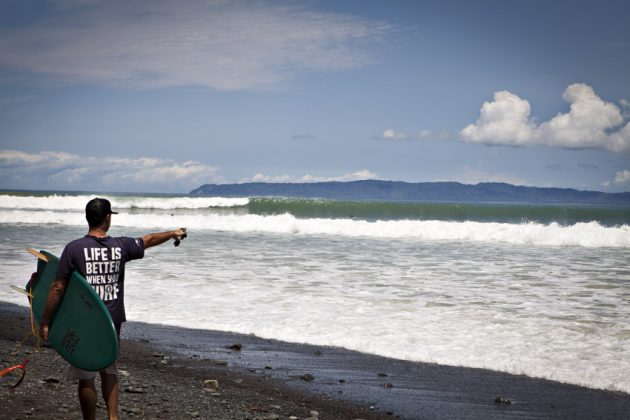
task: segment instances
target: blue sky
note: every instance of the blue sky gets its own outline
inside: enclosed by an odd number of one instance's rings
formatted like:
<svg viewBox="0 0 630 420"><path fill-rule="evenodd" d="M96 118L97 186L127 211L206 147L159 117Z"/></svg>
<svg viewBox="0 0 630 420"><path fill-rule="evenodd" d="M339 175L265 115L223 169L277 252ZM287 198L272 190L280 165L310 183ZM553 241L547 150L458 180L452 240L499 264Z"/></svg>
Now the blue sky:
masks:
<svg viewBox="0 0 630 420"><path fill-rule="evenodd" d="M630 4L626 1L412 1L48 0L0 0L0 188L148 192L186 192L204 183L343 181L369 178L408 181L507 182L520 185L564 187L614 192L630 190Z"/></svg>

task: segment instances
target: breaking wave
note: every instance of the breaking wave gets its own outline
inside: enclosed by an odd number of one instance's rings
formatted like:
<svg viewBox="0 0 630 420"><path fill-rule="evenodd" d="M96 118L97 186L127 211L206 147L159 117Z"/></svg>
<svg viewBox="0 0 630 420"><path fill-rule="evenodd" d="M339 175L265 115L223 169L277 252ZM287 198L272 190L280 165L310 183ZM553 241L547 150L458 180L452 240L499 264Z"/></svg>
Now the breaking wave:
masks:
<svg viewBox="0 0 630 420"><path fill-rule="evenodd" d="M603 226L597 222L577 223L566 227L557 223L543 224L530 222L524 223L507 223L462 221L386 220L371 221L350 219L325 219L321 218L303 219L289 214L268 216L247 214L189 214L178 212L171 214L122 213L114 216L116 227L163 229L185 226L192 232L199 230L241 233L262 233L304 235L318 235L383 239L399 239L426 241L493 242L528 245L598 247L630 247L630 225L610 227ZM82 226L86 223L82 212L22 210L0 210L0 223L11 224L55 224L75 226Z"/></svg>
<svg viewBox="0 0 630 420"><path fill-rule="evenodd" d="M127 195L98 195L100 197L110 199L114 210L131 209L148 209L165 210L188 209L227 208L244 206L249 203L249 199L245 198L199 197L185 197L181 196L167 197L133 196ZM1 194L0 199L0 209L6 209L68 211L84 211L86 203L97 195L65 195L61 194L43 195L9 195Z"/></svg>

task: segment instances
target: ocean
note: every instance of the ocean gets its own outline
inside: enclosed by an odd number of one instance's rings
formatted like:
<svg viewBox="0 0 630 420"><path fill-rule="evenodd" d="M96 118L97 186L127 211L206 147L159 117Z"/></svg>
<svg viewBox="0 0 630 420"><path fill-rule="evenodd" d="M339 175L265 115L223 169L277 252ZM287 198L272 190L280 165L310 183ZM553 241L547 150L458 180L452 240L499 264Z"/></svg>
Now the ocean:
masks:
<svg viewBox="0 0 630 420"><path fill-rule="evenodd" d="M140 236L150 232L187 226L190 235L176 248L170 243L148 250L144 259L127 265L126 303L128 320L186 327L236 332L292 342L336 346L399 359L487 369L630 393L630 208L602 206L391 202L351 202L309 199L219 198L166 195L108 194L115 210L110 235ZM0 192L0 300L27 306L27 301L8 286L25 284L35 266L35 259L24 250L28 246L60 254L66 243L87 233L83 207L95 195L75 193Z"/></svg>

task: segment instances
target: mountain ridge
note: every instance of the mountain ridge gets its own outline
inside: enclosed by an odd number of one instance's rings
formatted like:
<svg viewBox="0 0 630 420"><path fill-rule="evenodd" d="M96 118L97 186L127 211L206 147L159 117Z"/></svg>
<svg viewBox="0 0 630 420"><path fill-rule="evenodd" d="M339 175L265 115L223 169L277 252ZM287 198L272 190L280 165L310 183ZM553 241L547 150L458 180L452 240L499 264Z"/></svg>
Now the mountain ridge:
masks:
<svg viewBox="0 0 630 420"><path fill-rule="evenodd" d="M368 180L342 182L338 181L307 183L274 183L256 182L236 184L205 184L193 190L188 194L196 196L247 197L281 197L316 198L342 200L385 200L408 201L470 202L503 202L605 204L630 204L630 192L614 193L580 190L569 188L519 186L505 183L490 182L473 185L454 182L426 182L412 183L400 181Z"/></svg>

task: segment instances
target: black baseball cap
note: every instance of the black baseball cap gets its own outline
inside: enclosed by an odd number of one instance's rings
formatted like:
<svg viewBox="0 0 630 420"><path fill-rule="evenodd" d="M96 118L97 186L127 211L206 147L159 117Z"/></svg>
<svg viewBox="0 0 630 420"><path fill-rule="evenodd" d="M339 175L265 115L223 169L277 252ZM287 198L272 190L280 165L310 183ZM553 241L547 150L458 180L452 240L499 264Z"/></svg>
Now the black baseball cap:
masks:
<svg viewBox="0 0 630 420"><path fill-rule="evenodd" d="M110 201L106 199L102 198L94 198L87 203L86 208L86 218L90 227L94 227L100 225L105 219L107 215L112 214L119 214L116 212L112 211Z"/></svg>

